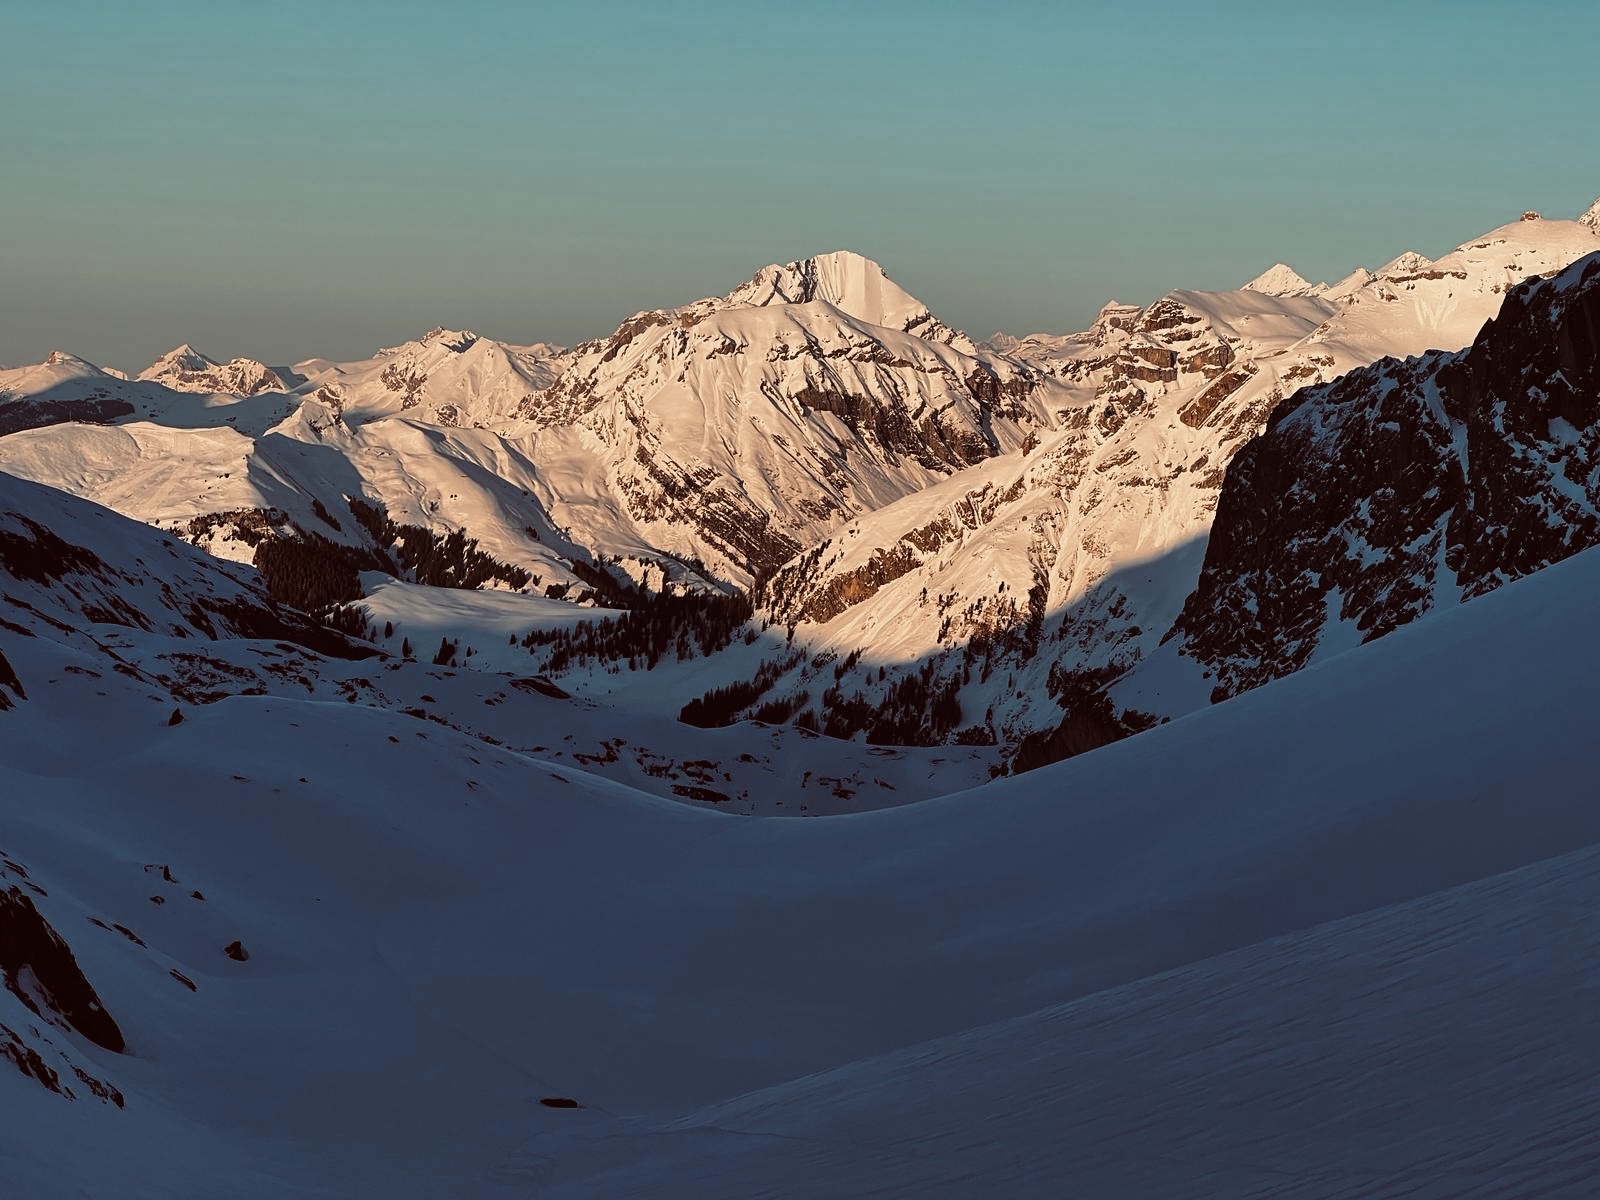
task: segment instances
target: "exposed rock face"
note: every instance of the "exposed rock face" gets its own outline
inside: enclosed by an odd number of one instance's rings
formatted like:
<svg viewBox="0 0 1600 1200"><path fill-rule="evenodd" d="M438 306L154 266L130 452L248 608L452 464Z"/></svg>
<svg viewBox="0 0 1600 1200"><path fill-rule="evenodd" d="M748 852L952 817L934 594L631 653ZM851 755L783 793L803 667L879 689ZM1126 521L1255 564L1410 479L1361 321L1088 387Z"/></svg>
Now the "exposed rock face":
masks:
<svg viewBox="0 0 1600 1200"><path fill-rule="evenodd" d="M38 911L29 897L15 884L0 893L0 971L7 989L40 1019L63 1024L103 1048L120 1054L126 1047L123 1034L80 969L68 945Z"/></svg>
<svg viewBox="0 0 1600 1200"><path fill-rule="evenodd" d="M1501 312L1466 350L1374 364L1328 385L1305 389L1279 407L1264 434L1242 450L1229 468L1199 583L1172 630L1186 639L1184 651L1214 671L1218 701L1304 667L1336 629L1335 645L1372 640L1442 604L1472 598L1600 542L1600 254L1592 254L1549 279L1528 281L1509 292Z"/></svg>
<svg viewBox="0 0 1600 1200"><path fill-rule="evenodd" d="M20 679L4 654L0 651L0 712L13 707L16 702L27 698Z"/></svg>

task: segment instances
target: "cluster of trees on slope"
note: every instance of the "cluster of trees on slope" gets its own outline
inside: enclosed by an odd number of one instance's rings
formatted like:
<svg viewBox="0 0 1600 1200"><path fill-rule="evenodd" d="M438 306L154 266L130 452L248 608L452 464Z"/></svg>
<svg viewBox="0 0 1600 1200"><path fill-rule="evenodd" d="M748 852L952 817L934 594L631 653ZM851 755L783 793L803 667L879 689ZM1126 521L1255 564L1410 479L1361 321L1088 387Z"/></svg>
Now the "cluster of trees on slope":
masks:
<svg viewBox="0 0 1600 1200"><path fill-rule="evenodd" d="M338 544L316 533L301 533L295 537L264 537L256 547L255 564L275 599L306 612L320 617L335 606L348 604L361 598L360 571L390 570L392 565L374 551Z"/></svg>
<svg viewBox="0 0 1600 1200"><path fill-rule="evenodd" d="M702 728L724 727L736 723L743 711L753 705L783 676L800 664L804 653L796 651L785 658L762 662L753 678L712 689L685 704L679 713L679 721ZM783 723L793 715L792 707L776 720L769 719L767 723ZM775 716L777 709L765 704L763 709ZM764 719L752 713L753 719Z"/></svg>
<svg viewBox="0 0 1600 1200"><path fill-rule="evenodd" d="M540 667L548 673L557 673L591 663L625 663L632 669L652 669L669 653L679 660L710 654L726 647L750 619L753 610L747 597L702 593L676 594L629 590L612 581L612 596L628 605L616 615L568 628L532 630L521 639L521 645L532 654L548 651Z"/></svg>
<svg viewBox="0 0 1600 1200"><path fill-rule="evenodd" d="M844 693L842 679L859 665L860 649L836 662L831 651L817 656L810 665L816 671L833 664L833 682L821 695L819 705L812 707L810 690L802 688L762 702L778 681L801 664L804 654L797 650L785 657L762 662L753 678L713 688L682 707L678 720L701 727L718 727L749 719L771 724L794 723L797 727L845 740L865 731L868 743L886 745L938 745L953 737L956 741L990 745L995 739L987 724L956 731L962 720L961 690L971 676L959 670L946 674L945 656L925 661L918 669L890 677L885 666L866 676L865 688Z"/></svg>
<svg viewBox="0 0 1600 1200"><path fill-rule="evenodd" d="M254 563L274 599L314 616L344 634L366 638L373 636L365 616L354 604L362 597L359 576L363 571L378 571L433 586L472 590L494 581L521 589L532 581L528 571L499 561L479 549L478 541L457 530L442 535L423 527L393 522L382 508L355 497L348 502L352 513L376 546L353 546L333 541L322 534L298 529L280 509L244 509L208 514L190 520L185 533L195 543L221 529L254 548ZM343 528L320 501L313 501L316 516L337 531Z"/></svg>
<svg viewBox="0 0 1600 1200"><path fill-rule="evenodd" d="M473 590L495 581L517 589L527 588L532 577L525 569L499 561L481 550L477 541L457 529L441 535L425 527L394 522L384 509L358 498L350 498L348 503L353 515L382 551L393 558L399 568L385 568L397 576L430 586Z"/></svg>
<svg viewBox="0 0 1600 1200"><path fill-rule="evenodd" d="M886 745L936 745L944 743L962 722L961 692L964 682L962 672L941 673L942 659L928 659L915 671L906 672L890 681L880 667L879 685L870 697L859 689L845 696L838 680L821 694L819 719L808 708L796 723L832 737L848 739L864 731L868 743ZM992 734L982 740L993 741Z"/></svg>

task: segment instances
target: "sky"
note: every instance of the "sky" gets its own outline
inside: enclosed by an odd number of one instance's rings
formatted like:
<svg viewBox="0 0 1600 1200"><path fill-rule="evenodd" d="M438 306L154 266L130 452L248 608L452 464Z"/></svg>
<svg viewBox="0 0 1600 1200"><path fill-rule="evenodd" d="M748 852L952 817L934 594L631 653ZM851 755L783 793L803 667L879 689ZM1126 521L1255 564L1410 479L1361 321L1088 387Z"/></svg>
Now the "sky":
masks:
<svg viewBox="0 0 1600 1200"><path fill-rule="evenodd" d="M58 347L130 371L185 340L216 358L359 358L443 324L519 343L601 337L632 312L727 292L763 265L844 247L870 256L943 318L977 335L1082 329L1104 301L1147 302L1172 287L1232 288L1281 258L1311 279L1334 278L1412 248L1433 256L1528 209L1571 218L1600 192L1600 74L1592 69L1600 6L1584 3L1203 3L1081 4L1027 0L759 3L743 0L556 3L147 0L0 0L0 365L23 365Z"/></svg>

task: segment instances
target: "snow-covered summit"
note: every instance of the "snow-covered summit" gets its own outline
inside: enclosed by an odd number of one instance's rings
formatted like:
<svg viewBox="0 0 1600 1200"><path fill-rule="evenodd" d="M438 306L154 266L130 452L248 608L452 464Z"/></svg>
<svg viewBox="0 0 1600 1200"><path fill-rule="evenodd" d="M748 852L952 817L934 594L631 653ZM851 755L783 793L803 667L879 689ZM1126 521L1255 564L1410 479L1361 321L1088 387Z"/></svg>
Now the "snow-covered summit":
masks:
<svg viewBox="0 0 1600 1200"><path fill-rule="evenodd" d="M140 374L142 378L165 368L192 370L201 370L217 366L218 361L206 356L189 343L183 343L153 361L152 365Z"/></svg>
<svg viewBox="0 0 1600 1200"><path fill-rule="evenodd" d="M1408 250L1400 254L1379 268L1375 274L1382 277L1414 273L1424 270L1432 265L1432 261L1418 252Z"/></svg>
<svg viewBox="0 0 1600 1200"><path fill-rule="evenodd" d="M436 326L415 340L380 349L374 357L381 358L412 351L419 347L435 348L450 353L464 353L480 340L481 335L474 331Z"/></svg>
<svg viewBox="0 0 1600 1200"><path fill-rule="evenodd" d="M65 421L105 421L133 413L134 407L125 394L129 390L124 381L75 354L53 349L43 362L0 370L0 437L18 430Z"/></svg>
<svg viewBox="0 0 1600 1200"><path fill-rule="evenodd" d="M103 370L86 359L63 350L55 349L48 354L42 365L46 367L83 374L92 375L106 374Z"/></svg>
<svg viewBox="0 0 1600 1200"><path fill-rule="evenodd" d="M289 390L285 380L265 364L253 359L237 357L224 364L202 353L187 342L158 358L137 376L138 380L156 382L174 391L247 397L267 392L283 392Z"/></svg>
<svg viewBox="0 0 1600 1200"><path fill-rule="evenodd" d="M1301 296L1311 294L1318 289L1286 264L1279 262L1242 286L1242 290L1249 290L1272 296L1282 297Z"/></svg>
<svg viewBox="0 0 1600 1200"><path fill-rule="evenodd" d="M532 394L549 386L556 376L562 348L542 344L526 347L511 346L468 330L436 327L414 340L381 349L372 358L338 363L318 358L294 364L294 372L305 380L298 390L315 397L353 423L404 413L410 418L448 426L490 426L509 418Z"/></svg>
<svg viewBox="0 0 1600 1200"><path fill-rule="evenodd" d="M1591 206L1582 214L1578 218L1578 223L1600 230L1600 198L1597 198Z"/></svg>
<svg viewBox="0 0 1600 1200"><path fill-rule="evenodd" d="M757 271L750 281L729 293L724 304L729 307L804 304L821 301L831 305L847 315L874 325L926 335L919 327L933 320L928 307L893 281L878 262L852 251L838 250L783 264L771 264Z"/></svg>

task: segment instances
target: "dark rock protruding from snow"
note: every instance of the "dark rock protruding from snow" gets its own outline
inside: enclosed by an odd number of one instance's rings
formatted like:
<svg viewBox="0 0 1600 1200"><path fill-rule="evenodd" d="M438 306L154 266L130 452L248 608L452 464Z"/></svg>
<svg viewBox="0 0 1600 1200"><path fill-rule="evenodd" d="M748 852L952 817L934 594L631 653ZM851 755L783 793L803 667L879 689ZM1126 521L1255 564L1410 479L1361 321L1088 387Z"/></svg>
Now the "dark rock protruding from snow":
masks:
<svg viewBox="0 0 1600 1200"><path fill-rule="evenodd" d="M49 1022L56 1018L100 1047L120 1054L126 1047L123 1034L80 969L69 946L39 912L29 897L14 885L0 895L0 971L7 989L40 1018Z"/></svg>
<svg viewBox="0 0 1600 1200"><path fill-rule="evenodd" d="M15 707L15 702L27 699L20 679L2 651L0 654L0 712Z"/></svg>
<svg viewBox="0 0 1600 1200"><path fill-rule="evenodd" d="M1595 253L1548 279L1531 279L1509 292L1501 312L1466 350L1377 363L1330 384L1303 390L1279 405L1264 434L1241 451L1228 470L1199 583L1173 628L1187 639L1183 650L1213 669L1218 701L1304 667L1336 628L1339 644L1371 641L1441 605L1470 599L1600 543L1600 258Z"/></svg>
<svg viewBox="0 0 1600 1200"><path fill-rule="evenodd" d="M241 941L236 939L228 944L224 949L226 956L235 961L241 962L247 961L250 957L248 952L243 946Z"/></svg>

